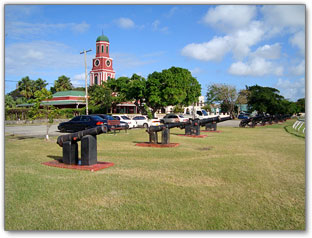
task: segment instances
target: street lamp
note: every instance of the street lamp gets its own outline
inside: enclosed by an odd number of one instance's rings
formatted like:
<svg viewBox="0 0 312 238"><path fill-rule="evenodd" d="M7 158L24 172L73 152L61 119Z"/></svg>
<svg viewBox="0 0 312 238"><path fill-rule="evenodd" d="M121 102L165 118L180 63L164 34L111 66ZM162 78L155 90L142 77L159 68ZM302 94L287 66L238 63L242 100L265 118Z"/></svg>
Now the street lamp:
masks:
<svg viewBox="0 0 312 238"><path fill-rule="evenodd" d="M88 78L87 74L88 76L87 71L87 64L86 57L86 53L92 51L91 49L89 50L82 50L84 51L79 53L82 54L84 54L85 68L85 87L86 97L85 95L86 99L86 115L88 115L88 97L87 82L87 76Z"/></svg>

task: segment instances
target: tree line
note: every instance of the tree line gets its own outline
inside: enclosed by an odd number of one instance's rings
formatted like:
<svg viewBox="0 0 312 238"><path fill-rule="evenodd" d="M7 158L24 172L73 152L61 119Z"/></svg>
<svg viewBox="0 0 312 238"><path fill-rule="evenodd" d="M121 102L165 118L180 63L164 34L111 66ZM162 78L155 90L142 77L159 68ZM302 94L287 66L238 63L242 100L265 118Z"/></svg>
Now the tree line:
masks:
<svg viewBox="0 0 312 238"><path fill-rule="evenodd" d="M238 92L234 86L222 84L212 84L208 86L206 97L207 104L210 105L216 103L220 104L221 112L229 112L233 115L235 114L239 114L239 104L247 104L249 109L248 110L249 112L256 111L259 113L268 113L272 115L277 114L294 114L302 112L305 112L305 98L301 98L294 102L284 98L280 93L278 89L270 87L264 87L257 85L251 86L247 86L243 89Z"/></svg>
<svg viewBox="0 0 312 238"><path fill-rule="evenodd" d="M158 72L154 72L150 74L145 78L139 75L135 74L130 77L111 78L99 85L88 86L89 101L89 105L94 111L109 112L111 108L122 102L134 102L140 113L153 117L156 111L168 106L175 106L177 113L184 106L189 106L198 101L198 98L201 94L201 86L196 79L191 74L189 70L177 67L173 67ZM254 111L274 114L278 113L285 114L293 114L305 111L305 99L301 98L295 102L289 101L279 94L279 90L269 87L262 87L258 85L248 86L244 89L237 91L234 86L223 84L211 84L207 88L205 109L209 110L216 104L220 105L221 112L228 112L232 114L239 114L239 104L247 104L250 111ZM71 82L69 77L62 75L56 80L50 90L46 89L48 83L42 79L32 80L27 76L21 79L17 85L17 89L5 95L5 102L6 108L14 108L18 104L36 101L50 98L52 94L59 91L74 90L84 91L85 87L74 87Z"/></svg>

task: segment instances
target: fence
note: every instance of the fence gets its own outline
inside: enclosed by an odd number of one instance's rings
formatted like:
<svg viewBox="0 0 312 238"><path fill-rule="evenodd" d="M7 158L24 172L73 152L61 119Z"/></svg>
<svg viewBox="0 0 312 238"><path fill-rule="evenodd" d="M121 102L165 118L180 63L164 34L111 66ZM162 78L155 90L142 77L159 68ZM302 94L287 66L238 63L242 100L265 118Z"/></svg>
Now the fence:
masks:
<svg viewBox="0 0 312 238"><path fill-rule="evenodd" d="M293 124L292 128L299 132L300 132L301 127L302 129L302 133L305 133L305 119L299 119Z"/></svg>

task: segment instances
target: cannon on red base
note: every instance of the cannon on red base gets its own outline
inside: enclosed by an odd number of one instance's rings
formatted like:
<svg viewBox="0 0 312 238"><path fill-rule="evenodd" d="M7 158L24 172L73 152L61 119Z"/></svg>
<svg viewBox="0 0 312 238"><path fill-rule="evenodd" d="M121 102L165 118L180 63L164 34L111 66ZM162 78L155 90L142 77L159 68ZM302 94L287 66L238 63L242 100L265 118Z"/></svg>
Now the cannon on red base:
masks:
<svg viewBox="0 0 312 238"><path fill-rule="evenodd" d="M59 136L57 139L57 144L63 148L63 155L62 162L65 164L79 164L78 151L78 141L81 141L81 165L92 165L97 163L97 140L96 136L103 133L107 133L107 127L104 125L93 128L65 135Z"/></svg>

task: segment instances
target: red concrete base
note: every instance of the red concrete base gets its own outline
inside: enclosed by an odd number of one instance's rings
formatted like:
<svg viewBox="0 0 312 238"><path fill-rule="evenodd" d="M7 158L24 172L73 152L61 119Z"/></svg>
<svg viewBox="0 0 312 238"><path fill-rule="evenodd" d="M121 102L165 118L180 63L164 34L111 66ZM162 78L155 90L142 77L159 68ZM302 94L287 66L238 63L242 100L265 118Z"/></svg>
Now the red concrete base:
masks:
<svg viewBox="0 0 312 238"><path fill-rule="evenodd" d="M217 130L216 131L206 130L201 130L201 132L210 132L221 133L221 131Z"/></svg>
<svg viewBox="0 0 312 238"><path fill-rule="evenodd" d="M41 163L48 166L49 166L61 168L73 169L82 170L88 170L92 172L104 169L110 167L114 165L114 163L108 162L97 162L97 164L91 165L70 165L62 163L56 160L52 161Z"/></svg>
<svg viewBox="0 0 312 238"><path fill-rule="evenodd" d="M182 136L196 138L204 138L208 136L206 135L192 135L178 134L178 136Z"/></svg>
<svg viewBox="0 0 312 238"><path fill-rule="evenodd" d="M138 143L134 145L142 147L148 147L163 148L175 147L179 146L179 143L175 143L163 144L153 144L148 142L144 142L142 143Z"/></svg>

